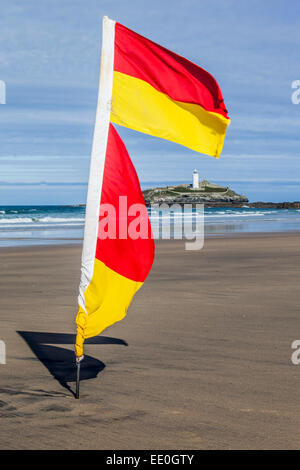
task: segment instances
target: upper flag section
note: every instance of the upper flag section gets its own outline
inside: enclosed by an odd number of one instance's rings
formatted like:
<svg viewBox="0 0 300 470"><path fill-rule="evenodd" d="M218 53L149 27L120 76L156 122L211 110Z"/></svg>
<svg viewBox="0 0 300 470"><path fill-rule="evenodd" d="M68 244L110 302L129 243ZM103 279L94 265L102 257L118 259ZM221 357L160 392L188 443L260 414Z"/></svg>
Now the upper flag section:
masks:
<svg viewBox="0 0 300 470"><path fill-rule="evenodd" d="M218 157L221 153L228 124L230 122L220 87L212 75L197 65L138 34L118 23L115 23L113 81L111 120L116 123L148 134L170 140L183 145L199 152Z"/></svg>

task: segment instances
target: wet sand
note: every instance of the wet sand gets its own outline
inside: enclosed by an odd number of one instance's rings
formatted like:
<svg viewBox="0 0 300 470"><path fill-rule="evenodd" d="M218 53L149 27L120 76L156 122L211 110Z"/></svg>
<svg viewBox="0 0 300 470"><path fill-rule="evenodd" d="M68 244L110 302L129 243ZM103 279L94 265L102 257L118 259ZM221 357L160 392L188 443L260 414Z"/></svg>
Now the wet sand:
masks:
<svg viewBox="0 0 300 470"><path fill-rule="evenodd" d="M0 367L0 449L299 449L300 403L300 368L291 363L291 341L300 338L300 234L258 234L205 240L204 249L198 252L186 252L182 241L158 242L155 263L148 279L133 301L126 319L108 329L91 344L87 345L80 400L74 400L73 340L81 250L79 246L10 248L0 250L1 267L0 276L0 339L6 342L7 364Z"/></svg>

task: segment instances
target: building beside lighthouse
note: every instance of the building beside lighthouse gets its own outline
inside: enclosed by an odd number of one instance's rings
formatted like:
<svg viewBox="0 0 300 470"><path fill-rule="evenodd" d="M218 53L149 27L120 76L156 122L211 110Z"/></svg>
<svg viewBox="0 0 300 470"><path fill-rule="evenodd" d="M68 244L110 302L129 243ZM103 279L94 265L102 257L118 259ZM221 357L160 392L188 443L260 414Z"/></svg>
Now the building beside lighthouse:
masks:
<svg viewBox="0 0 300 470"><path fill-rule="evenodd" d="M193 181L192 188L195 189L199 189L199 175L197 170L195 169L194 168L193 175Z"/></svg>

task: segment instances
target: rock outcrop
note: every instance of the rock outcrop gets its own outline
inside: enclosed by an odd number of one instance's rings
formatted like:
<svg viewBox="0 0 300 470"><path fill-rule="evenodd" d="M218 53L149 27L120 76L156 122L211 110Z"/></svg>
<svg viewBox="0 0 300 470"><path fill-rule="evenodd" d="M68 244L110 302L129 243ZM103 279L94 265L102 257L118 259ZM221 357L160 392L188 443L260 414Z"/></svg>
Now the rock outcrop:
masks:
<svg viewBox="0 0 300 470"><path fill-rule="evenodd" d="M165 203L169 205L176 204L184 205L185 204L204 204L209 207L228 206L242 207L243 205L248 204L248 200L246 196L239 194L227 187L222 187L204 180L200 185L199 189L193 189L189 184L184 184L176 186L172 186L152 188L143 191L144 198L147 205L156 204L161 204Z"/></svg>

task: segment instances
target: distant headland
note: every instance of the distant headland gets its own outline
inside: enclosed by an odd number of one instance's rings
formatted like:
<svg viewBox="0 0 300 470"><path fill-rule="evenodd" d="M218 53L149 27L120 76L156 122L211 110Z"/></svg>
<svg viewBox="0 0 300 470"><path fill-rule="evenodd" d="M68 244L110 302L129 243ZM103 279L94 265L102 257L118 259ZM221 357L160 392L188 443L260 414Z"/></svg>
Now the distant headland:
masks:
<svg viewBox="0 0 300 470"><path fill-rule="evenodd" d="M143 191L143 195L145 200L146 205L157 204L161 204L165 203L169 205L174 204L190 204L194 205L199 204L203 204L207 207L234 207L239 208L243 207L264 208L277 208L282 209L295 208L300 209L300 201L294 202L282 202L278 203L268 202L252 202L251 204L246 196L237 193L227 186L225 187L212 183L206 180L199 181L198 171L194 170L193 175L192 184L183 184L161 187L150 188Z"/></svg>

